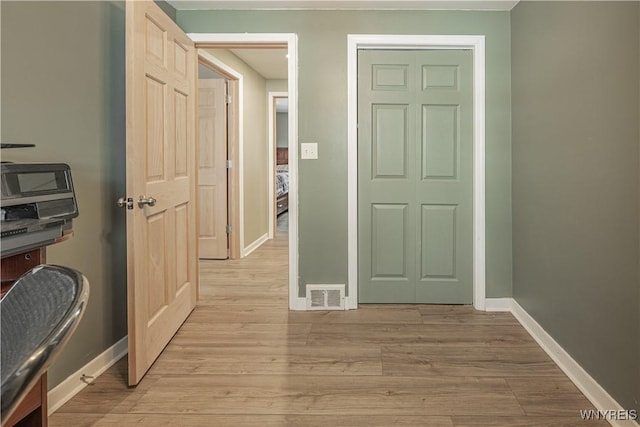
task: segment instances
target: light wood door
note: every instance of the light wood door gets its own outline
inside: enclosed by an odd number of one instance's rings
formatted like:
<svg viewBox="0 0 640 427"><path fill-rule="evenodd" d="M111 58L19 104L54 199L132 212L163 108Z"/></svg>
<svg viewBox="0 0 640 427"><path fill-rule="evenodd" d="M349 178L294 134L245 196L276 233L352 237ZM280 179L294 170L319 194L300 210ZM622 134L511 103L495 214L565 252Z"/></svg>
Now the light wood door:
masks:
<svg viewBox="0 0 640 427"><path fill-rule="evenodd" d="M228 258L227 211L227 170L226 166L227 154L227 87L225 79L200 79L198 84L199 150L199 257L205 259L224 259Z"/></svg>
<svg viewBox="0 0 640 427"><path fill-rule="evenodd" d="M154 2L145 0L126 2L127 84L127 192L134 202L127 214L129 385L138 383L196 305L198 289L196 211L195 117L196 97L196 53L193 43L179 28ZM139 197L147 198L150 203L138 204Z"/></svg>
<svg viewBox="0 0 640 427"><path fill-rule="evenodd" d="M470 51L364 51L359 53L359 75L358 88L359 110L358 166L359 232L359 301L365 303L472 303L472 60Z"/></svg>

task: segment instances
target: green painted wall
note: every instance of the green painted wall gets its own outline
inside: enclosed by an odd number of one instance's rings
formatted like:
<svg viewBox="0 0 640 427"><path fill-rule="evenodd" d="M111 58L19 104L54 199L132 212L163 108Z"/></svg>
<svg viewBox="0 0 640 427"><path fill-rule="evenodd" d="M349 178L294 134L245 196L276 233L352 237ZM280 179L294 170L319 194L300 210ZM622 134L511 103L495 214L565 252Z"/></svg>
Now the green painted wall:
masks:
<svg viewBox="0 0 640 427"><path fill-rule="evenodd" d="M289 142L288 133L288 113L276 113L276 137L277 135L276 145L281 148L288 147ZM288 92L288 80L267 80L267 99L269 92Z"/></svg>
<svg viewBox="0 0 640 427"><path fill-rule="evenodd" d="M288 113L276 113L276 143L277 147L282 148L288 147L289 142L288 131Z"/></svg>
<svg viewBox="0 0 640 427"><path fill-rule="evenodd" d="M277 80L267 80L267 92L287 92L288 90L288 80L284 79L279 79Z"/></svg>
<svg viewBox="0 0 640 427"><path fill-rule="evenodd" d="M640 112L640 2L520 2L512 12L513 228L514 298L626 409L640 409L640 264L639 236Z"/></svg>
<svg viewBox="0 0 640 427"><path fill-rule="evenodd" d="M80 215L74 222L75 236L68 241L50 247L47 254L49 263L70 266L84 273L90 281L91 293L85 316L72 339L49 372L49 388L53 387L126 335L126 242L124 213L114 203L118 196L124 195L125 153L125 46L124 32L125 15L123 2L1 2L1 142L34 143L37 148L2 151L2 160L25 162L65 162L70 164L78 199Z"/></svg>
<svg viewBox="0 0 640 427"><path fill-rule="evenodd" d="M154 0L154 1L175 23L176 19L176 10L172 5L167 2L163 0Z"/></svg>
<svg viewBox="0 0 640 427"><path fill-rule="evenodd" d="M299 142L318 142L319 160L299 161L299 236L301 297L306 283L347 283L347 34L486 34L487 78L486 82L487 130L486 134L487 184L487 292L490 297L511 297L511 165L510 84L510 12L380 11L177 11L177 22L187 32L276 33L297 33L299 37Z"/></svg>

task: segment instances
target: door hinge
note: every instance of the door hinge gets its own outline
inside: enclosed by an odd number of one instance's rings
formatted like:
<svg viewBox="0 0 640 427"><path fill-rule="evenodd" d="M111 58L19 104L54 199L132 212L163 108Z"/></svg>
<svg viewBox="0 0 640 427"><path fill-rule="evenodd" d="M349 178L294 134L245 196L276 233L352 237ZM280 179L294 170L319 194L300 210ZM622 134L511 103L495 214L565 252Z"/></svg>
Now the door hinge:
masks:
<svg viewBox="0 0 640 427"><path fill-rule="evenodd" d="M231 225L229 224L227 224L226 227L226 233L228 233L228 234L232 232L233 230Z"/></svg>
<svg viewBox="0 0 640 427"><path fill-rule="evenodd" d="M232 160L226 160L226 167L227 169L231 169L233 167L233 163Z"/></svg>
<svg viewBox="0 0 640 427"><path fill-rule="evenodd" d="M226 100L227 105L232 104L232 99L231 95L227 95Z"/></svg>

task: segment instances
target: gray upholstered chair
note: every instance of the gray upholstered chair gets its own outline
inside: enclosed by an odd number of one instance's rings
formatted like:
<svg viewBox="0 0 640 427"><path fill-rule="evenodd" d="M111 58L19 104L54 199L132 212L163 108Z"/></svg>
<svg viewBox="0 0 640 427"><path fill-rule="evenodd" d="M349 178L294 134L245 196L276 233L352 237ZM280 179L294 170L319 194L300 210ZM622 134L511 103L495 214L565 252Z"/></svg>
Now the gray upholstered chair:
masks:
<svg viewBox="0 0 640 427"><path fill-rule="evenodd" d="M20 402L49 366L75 330L87 304L89 292L89 284L86 278L79 272L69 268L49 265L41 265L27 272L17 281L0 302L1 360L1 417L3 425L9 418Z"/></svg>

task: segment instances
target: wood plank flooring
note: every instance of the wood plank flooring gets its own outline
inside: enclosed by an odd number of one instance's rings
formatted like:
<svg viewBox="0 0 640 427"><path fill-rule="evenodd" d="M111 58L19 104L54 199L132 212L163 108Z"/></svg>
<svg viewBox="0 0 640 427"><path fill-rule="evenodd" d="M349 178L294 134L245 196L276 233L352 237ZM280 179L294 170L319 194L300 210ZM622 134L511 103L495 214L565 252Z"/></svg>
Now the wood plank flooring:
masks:
<svg viewBox="0 0 640 427"><path fill-rule="evenodd" d="M509 313L480 313L467 306L365 305L352 312L288 312L287 307L287 235L281 234L278 240L268 242L250 256L238 261L202 261L200 303L137 388L126 387L126 357L114 366L50 417L50 426L186 426L225 426L248 427L291 426L311 427L330 426L554 426L609 425L605 422L581 422L579 410L593 407Z"/></svg>

